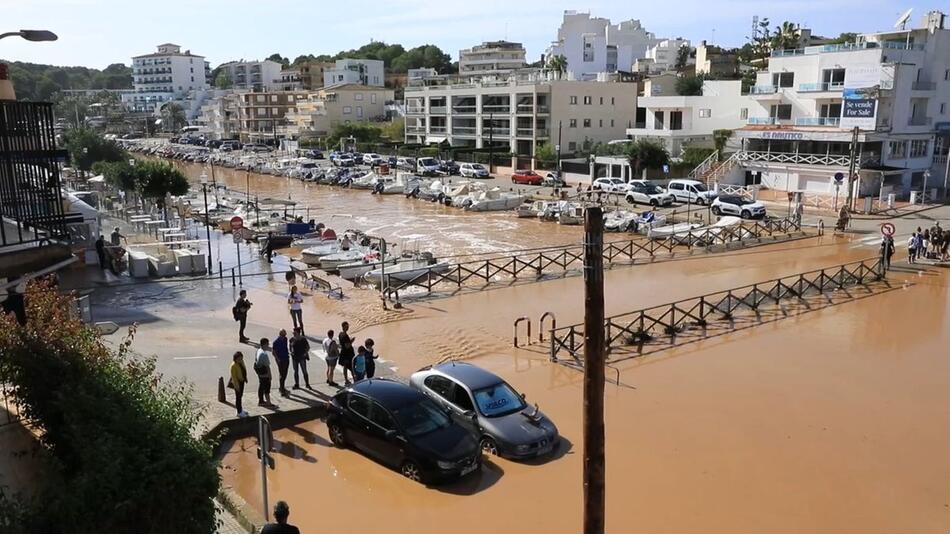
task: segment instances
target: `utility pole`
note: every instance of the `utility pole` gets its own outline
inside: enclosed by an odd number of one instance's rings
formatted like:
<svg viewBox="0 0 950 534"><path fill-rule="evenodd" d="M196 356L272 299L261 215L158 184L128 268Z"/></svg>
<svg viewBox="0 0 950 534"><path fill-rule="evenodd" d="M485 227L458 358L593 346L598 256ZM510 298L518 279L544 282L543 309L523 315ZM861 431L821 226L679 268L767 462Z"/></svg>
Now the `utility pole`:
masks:
<svg viewBox="0 0 950 534"><path fill-rule="evenodd" d="M605 435L604 412L605 352L603 256L603 212L600 206L590 206L585 211L584 256L585 314L583 444L584 462L583 467L584 489L584 534L603 534L605 530Z"/></svg>
<svg viewBox="0 0 950 534"><path fill-rule="evenodd" d="M561 151L562 129L563 121L559 120L558 129L558 135L556 148L557 156L557 172L559 178L563 179L561 168Z"/></svg>
<svg viewBox="0 0 950 534"><path fill-rule="evenodd" d="M852 139L850 149L850 155L849 168L847 180L848 188L847 197L847 206L849 211L854 209L854 176L856 172L857 164L858 138L860 130L861 129L857 126L853 128Z"/></svg>
<svg viewBox="0 0 950 534"><path fill-rule="evenodd" d="M492 172L493 156L493 113L489 113L489 164L488 169L490 174Z"/></svg>

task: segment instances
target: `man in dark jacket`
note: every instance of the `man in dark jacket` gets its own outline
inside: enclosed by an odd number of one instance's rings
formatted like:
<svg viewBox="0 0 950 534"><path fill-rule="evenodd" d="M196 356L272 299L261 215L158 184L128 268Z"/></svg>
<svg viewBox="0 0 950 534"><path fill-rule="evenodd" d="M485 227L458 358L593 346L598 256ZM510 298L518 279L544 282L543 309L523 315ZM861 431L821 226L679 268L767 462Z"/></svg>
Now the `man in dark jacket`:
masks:
<svg viewBox="0 0 950 534"><path fill-rule="evenodd" d="M239 294L239 298L236 302L233 310L234 319L239 322L239 342L244 343L249 342L249 338L245 337L245 331L248 312L252 305L252 304L247 298L247 294L246 290L241 290Z"/></svg>
<svg viewBox="0 0 950 534"><path fill-rule="evenodd" d="M287 397L289 393L286 388L285 384L290 364L289 342L286 330L281 329L277 338L272 341L272 349L278 366L279 374L279 391L282 396Z"/></svg>
<svg viewBox="0 0 950 534"><path fill-rule="evenodd" d="M307 367L307 362L309 359L310 346L309 342L299 327L294 329L294 335L290 341L291 355L294 373L294 382L293 389L299 389L299 374L302 372L307 390L312 388L309 382L309 377Z"/></svg>
<svg viewBox="0 0 950 534"><path fill-rule="evenodd" d="M289 517L289 505L284 501L279 501L275 504L273 512L275 523L270 523L262 527L261 534L300 534L299 529L295 526L291 525L287 522Z"/></svg>

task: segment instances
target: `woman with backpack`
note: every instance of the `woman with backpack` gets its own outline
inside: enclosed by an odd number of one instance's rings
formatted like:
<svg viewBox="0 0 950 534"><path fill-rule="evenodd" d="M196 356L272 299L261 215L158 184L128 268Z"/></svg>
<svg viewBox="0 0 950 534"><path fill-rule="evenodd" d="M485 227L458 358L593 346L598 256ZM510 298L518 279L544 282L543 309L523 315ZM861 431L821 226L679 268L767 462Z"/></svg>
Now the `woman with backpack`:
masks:
<svg viewBox="0 0 950 534"><path fill-rule="evenodd" d="M339 385L333 381L335 370L340 352L338 343L334 338L334 330L329 330L326 337L323 342L323 346L325 354L327 367L326 374L326 384L333 386Z"/></svg>

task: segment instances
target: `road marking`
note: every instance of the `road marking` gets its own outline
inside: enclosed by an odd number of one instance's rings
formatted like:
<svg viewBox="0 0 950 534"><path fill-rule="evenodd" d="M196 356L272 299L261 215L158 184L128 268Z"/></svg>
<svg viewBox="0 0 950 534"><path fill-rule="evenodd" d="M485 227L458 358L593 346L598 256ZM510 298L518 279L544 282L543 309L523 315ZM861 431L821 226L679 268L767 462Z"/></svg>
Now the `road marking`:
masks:
<svg viewBox="0 0 950 534"><path fill-rule="evenodd" d="M219 357L217 356L194 356L190 357L174 357L173 360L193 360L212 359L216 359Z"/></svg>

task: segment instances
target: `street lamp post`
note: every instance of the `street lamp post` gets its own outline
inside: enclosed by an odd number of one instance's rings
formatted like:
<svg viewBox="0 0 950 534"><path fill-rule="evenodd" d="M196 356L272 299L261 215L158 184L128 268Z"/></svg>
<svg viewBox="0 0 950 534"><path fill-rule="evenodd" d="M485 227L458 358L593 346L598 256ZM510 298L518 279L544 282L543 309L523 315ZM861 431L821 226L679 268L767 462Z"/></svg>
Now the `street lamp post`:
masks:
<svg viewBox="0 0 950 534"><path fill-rule="evenodd" d="M921 202L922 206L926 204L927 196L927 182L931 174L929 170L925 170L923 174L923 188Z"/></svg>
<svg viewBox="0 0 950 534"><path fill-rule="evenodd" d="M0 33L0 40L7 37L18 36L28 41L36 42L49 41L54 41L58 39L58 36L53 32L46 30L20 30L20 31Z"/></svg>
<svg viewBox="0 0 950 534"><path fill-rule="evenodd" d="M204 210L206 231L206 235L208 247L207 262L208 260L208 275L213 274L212 265L212 251L210 233L210 228L209 209L207 192L208 178L206 173L202 172L200 177L200 181L202 188L204 200Z"/></svg>

